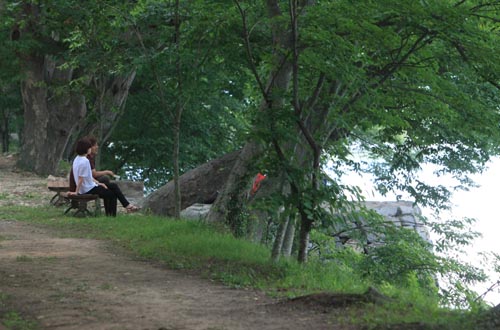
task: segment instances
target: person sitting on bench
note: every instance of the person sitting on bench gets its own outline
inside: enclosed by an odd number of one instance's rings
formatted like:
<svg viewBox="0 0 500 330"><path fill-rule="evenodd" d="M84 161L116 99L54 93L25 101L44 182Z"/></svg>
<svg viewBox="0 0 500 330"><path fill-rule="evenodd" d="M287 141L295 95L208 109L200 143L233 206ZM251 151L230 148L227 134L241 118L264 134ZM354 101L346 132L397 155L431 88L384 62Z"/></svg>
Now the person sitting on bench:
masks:
<svg viewBox="0 0 500 330"><path fill-rule="evenodd" d="M91 151L91 141L87 138L83 138L78 140L75 148L77 155L74 159L71 172L76 180L74 180L76 186L74 190L70 189L67 195L90 194L98 195L104 200L105 216L116 216L117 208L117 195L104 184L99 182L93 178L90 163L87 156Z"/></svg>
<svg viewBox="0 0 500 330"><path fill-rule="evenodd" d="M91 150L87 157L90 163L93 178L99 182L105 184L107 188L113 191L122 205L128 213L135 212L141 209L140 208L130 203L124 195L119 186L115 183L110 181L110 177L115 177L114 171L109 170L97 171L95 164L95 156L97 155L99 146L96 138L92 136L85 137L90 141L91 145ZM74 190L71 189L73 185L76 185L73 175L70 173L70 190Z"/></svg>

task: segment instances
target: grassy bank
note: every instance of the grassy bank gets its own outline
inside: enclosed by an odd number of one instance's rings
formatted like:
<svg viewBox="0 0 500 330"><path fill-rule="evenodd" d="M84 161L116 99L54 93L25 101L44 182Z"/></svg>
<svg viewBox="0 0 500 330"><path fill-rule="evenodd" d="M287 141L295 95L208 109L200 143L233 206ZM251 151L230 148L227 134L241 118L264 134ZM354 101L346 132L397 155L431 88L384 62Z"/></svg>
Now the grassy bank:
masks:
<svg viewBox="0 0 500 330"><path fill-rule="evenodd" d="M62 236L92 238L109 240L143 258L164 264L170 268L197 273L204 277L221 281L229 286L261 289L274 296L291 297L320 292L347 293L363 293L372 285L343 263L312 261L303 266L292 260L283 260L277 263L270 262L270 253L267 247L236 238L213 227L203 223L191 221L178 221L161 217L140 215L122 215L115 218L75 218L62 215L62 209L52 208L32 208L11 206L0 208L0 219L7 220L27 221L53 228ZM470 329L465 320L472 320L472 316L469 312L448 310L439 307L437 297L425 293L416 285L411 287L399 288L388 285L378 285L377 289L392 298L386 304L378 306L368 305L360 309L347 310L345 314L346 321L372 325L391 323L421 322L438 325L442 329Z"/></svg>

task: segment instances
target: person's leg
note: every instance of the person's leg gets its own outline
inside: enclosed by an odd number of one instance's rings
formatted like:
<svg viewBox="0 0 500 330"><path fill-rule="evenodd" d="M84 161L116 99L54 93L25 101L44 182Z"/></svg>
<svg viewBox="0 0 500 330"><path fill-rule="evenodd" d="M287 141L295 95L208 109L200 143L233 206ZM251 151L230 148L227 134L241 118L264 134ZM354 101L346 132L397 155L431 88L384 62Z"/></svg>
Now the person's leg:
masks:
<svg viewBox="0 0 500 330"><path fill-rule="evenodd" d="M110 177L106 175L102 175L104 176L97 177L97 180L101 183L103 183L107 185L110 181Z"/></svg>
<svg viewBox="0 0 500 330"><path fill-rule="evenodd" d="M113 182L109 182L105 184L107 186L109 190L113 191L120 202L122 206L126 208L130 203L126 198L117 184Z"/></svg>
<svg viewBox="0 0 500 330"><path fill-rule="evenodd" d="M103 197L106 216L116 216L117 210L117 197L114 192L101 186L96 186L88 192L86 193L91 194L98 194L102 199Z"/></svg>

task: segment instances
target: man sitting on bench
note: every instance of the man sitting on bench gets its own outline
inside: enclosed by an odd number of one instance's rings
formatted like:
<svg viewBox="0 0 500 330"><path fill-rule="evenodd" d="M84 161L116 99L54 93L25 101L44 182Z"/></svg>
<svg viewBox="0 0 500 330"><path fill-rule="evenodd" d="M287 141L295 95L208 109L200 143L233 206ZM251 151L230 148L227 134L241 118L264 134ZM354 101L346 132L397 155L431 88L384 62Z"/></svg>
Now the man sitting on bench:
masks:
<svg viewBox="0 0 500 330"><path fill-rule="evenodd" d="M104 184L99 182L93 178L90 162L87 156L91 151L91 141L87 138L78 139L76 146L76 151L77 155L73 162L71 173L76 180L72 179L77 184L73 191L71 186L68 195L95 194L104 199L104 205L106 216L116 216L117 206L117 195ZM70 180L70 187L71 185L71 178Z"/></svg>

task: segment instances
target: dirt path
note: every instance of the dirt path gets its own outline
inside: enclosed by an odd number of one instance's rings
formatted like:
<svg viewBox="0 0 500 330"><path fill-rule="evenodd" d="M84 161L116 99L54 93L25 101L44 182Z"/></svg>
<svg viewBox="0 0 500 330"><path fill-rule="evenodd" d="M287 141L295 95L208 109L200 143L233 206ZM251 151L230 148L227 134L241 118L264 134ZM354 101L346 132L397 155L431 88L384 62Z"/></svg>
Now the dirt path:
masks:
<svg viewBox="0 0 500 330"><path fill-rule="evenodd" d="M253 329L330 329L346 330L354 328L332 324L334 313L325 313L301 306L281 304L257 291L231 289L192 274L170 270L156 264L137 259L105 241L86 239L62 238L50 229L7 219L0 219L0 296L8 297L9 307L19 312L26 318L36 320L41 329L81 330L86 329L180 330ZM16 195L16 203L35 205L47 202L52 194L46 191L46 180L23 173L12 172L13 160L0 157L0 206L13 203L11 197ZM1 320L2 306L0 306L0 330L2 330Z"/></svg>

